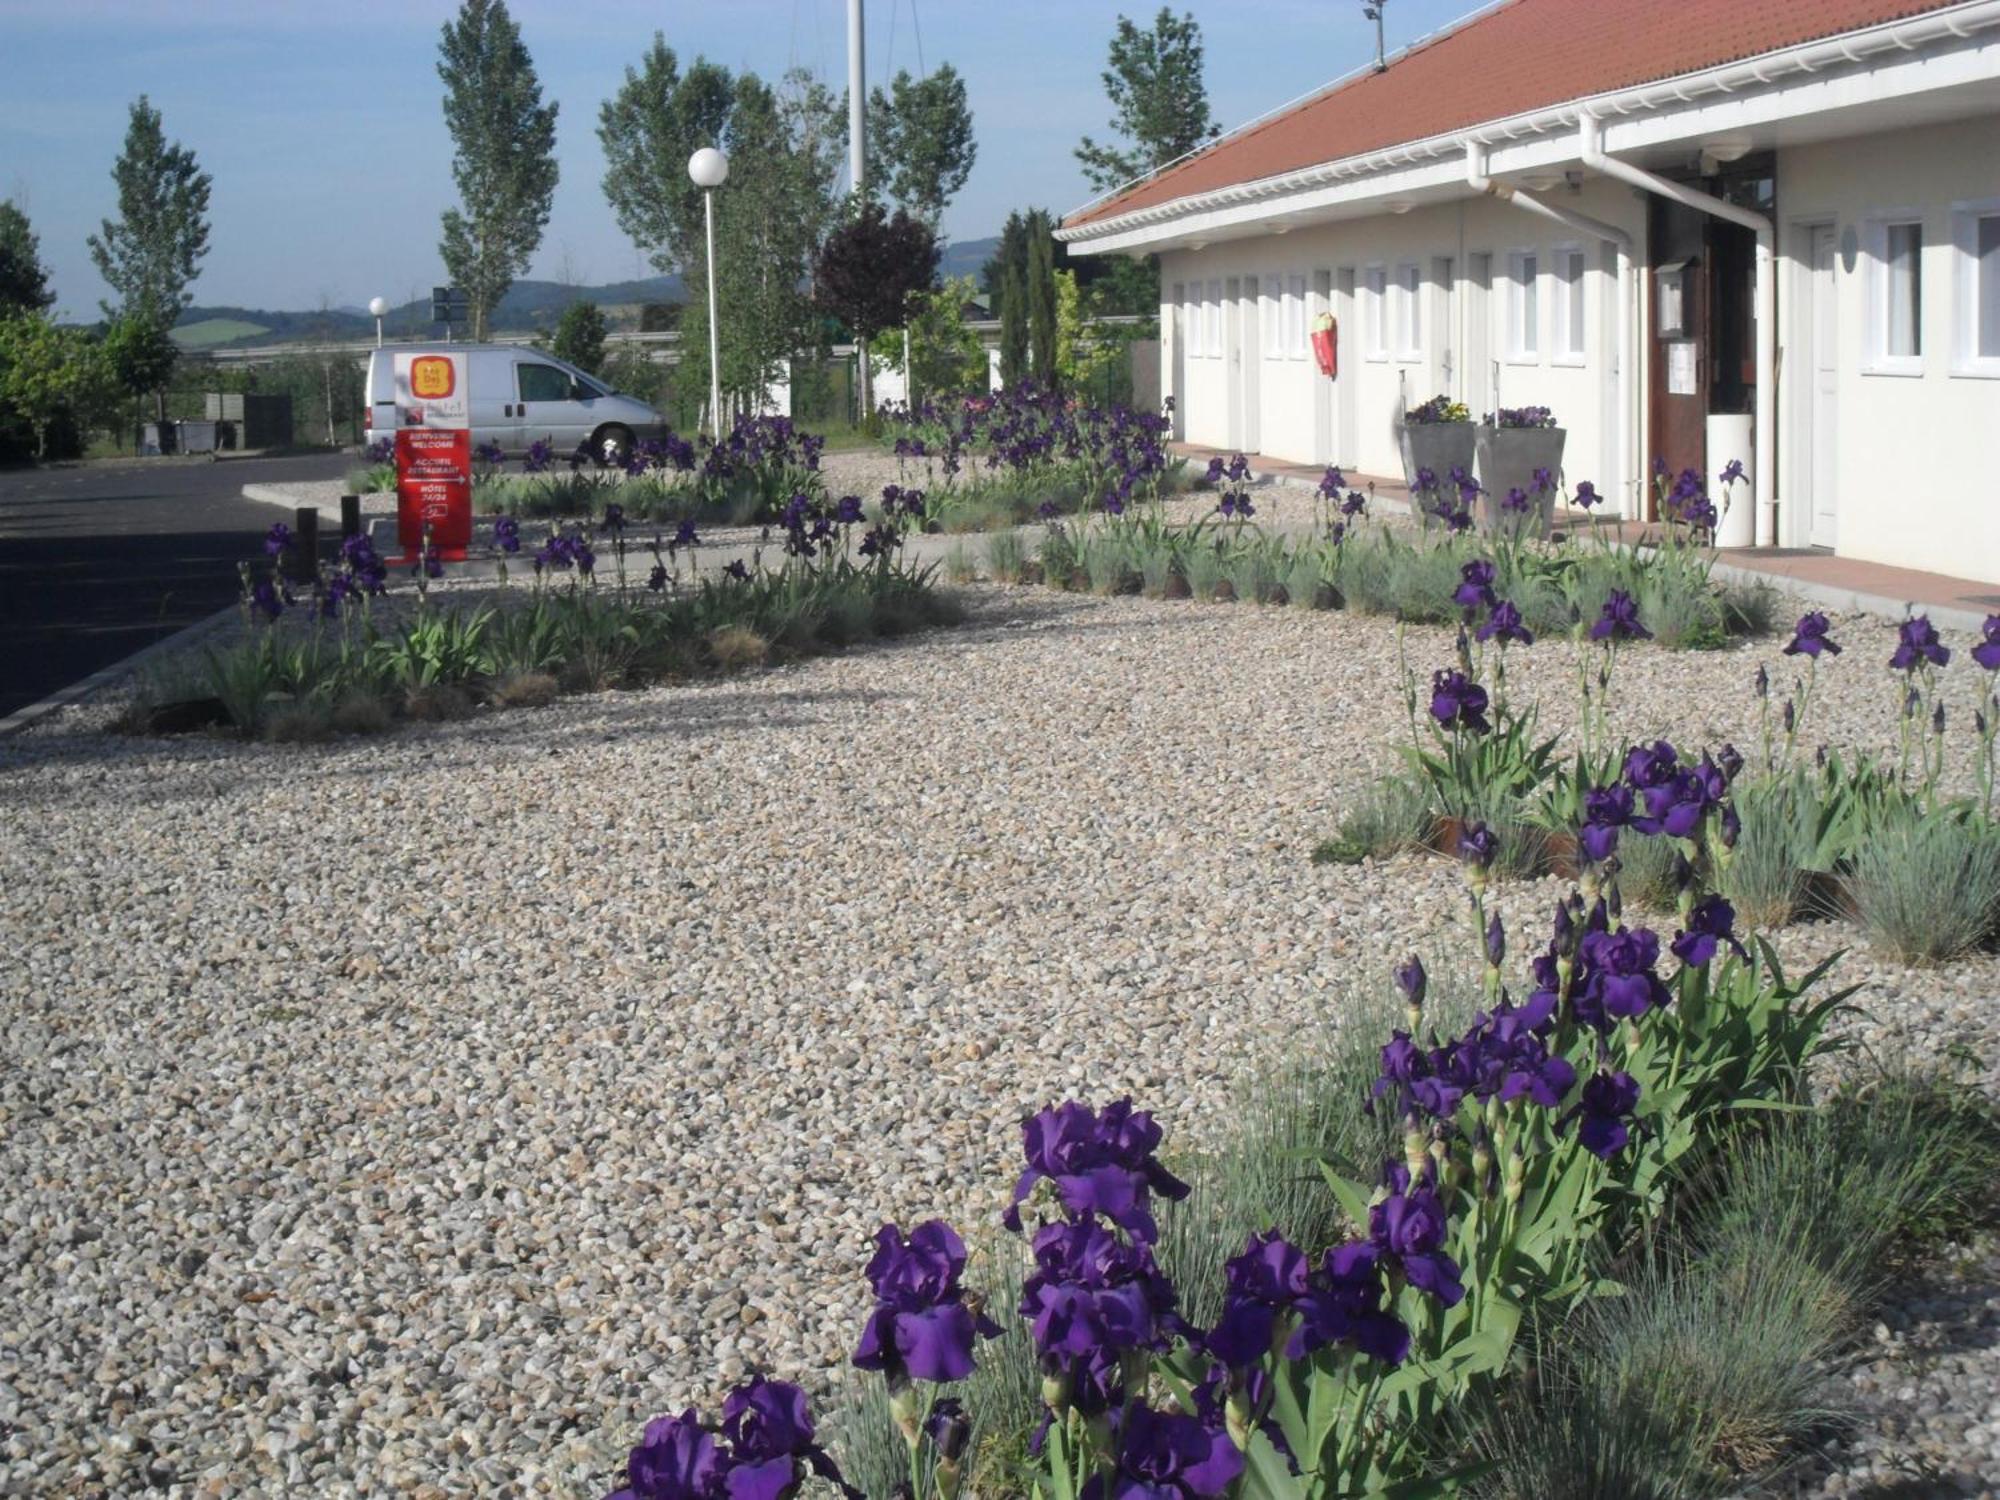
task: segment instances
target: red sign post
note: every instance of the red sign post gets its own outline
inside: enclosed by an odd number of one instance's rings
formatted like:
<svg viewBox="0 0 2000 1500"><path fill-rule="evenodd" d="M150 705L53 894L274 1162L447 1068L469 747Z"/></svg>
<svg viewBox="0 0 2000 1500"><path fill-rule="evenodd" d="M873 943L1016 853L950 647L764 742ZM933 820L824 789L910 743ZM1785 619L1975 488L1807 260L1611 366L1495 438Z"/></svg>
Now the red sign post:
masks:
<svg viewBox="0 0 2000 1500"><path fill-rule="evenodd" d="M398 540L406 560L415 560L420 554L428 524L431 544L443 560L462 560L471 539L471 445L469 429L402 428L396 434L398 509Z"/></svg>
<svg viewBox="0 0 2000 1500"><path fill-rule="evenodd" d="M406 563L420 557L427 531L431 545L441 559L462 560L471 541L471 451L466 359L458 353L397 354L394 361L397 391L396 457L398 500L398 540Z"/></svg>

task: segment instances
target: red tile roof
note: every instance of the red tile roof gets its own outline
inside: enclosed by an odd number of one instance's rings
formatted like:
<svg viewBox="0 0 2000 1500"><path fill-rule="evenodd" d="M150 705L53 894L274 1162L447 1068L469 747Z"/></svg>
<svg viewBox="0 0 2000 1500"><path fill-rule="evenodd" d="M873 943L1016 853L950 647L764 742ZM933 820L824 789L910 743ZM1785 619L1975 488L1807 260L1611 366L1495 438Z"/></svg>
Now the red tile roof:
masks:
<svg viewBox="0 0 2000 1500"><path fill-rule="evenodd" d="M1068 218L1066 225L1081 225L1175 199L1366 153L1598 94L1686 74L1946 7L1957 0L1512 0L1391 60L1388 70L1356 77L1272 118L1229 135L1206 150Z"/></svg>

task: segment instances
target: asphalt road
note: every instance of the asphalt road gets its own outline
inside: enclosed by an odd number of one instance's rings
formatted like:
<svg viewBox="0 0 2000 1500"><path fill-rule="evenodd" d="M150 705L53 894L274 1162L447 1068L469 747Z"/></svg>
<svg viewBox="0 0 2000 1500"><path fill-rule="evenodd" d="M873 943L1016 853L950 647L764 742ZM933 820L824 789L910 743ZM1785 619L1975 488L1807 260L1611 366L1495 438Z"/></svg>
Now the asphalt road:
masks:
<svg viewBox="0 0 2000 1500"><path fill-rule="evenodd" d="M0 716L33 702L236 600L239 561L260 555L260 537L283 511L241 498L244 484L340 477L355 463L351 454L281 458L126 460L0 471Z"/></svg>

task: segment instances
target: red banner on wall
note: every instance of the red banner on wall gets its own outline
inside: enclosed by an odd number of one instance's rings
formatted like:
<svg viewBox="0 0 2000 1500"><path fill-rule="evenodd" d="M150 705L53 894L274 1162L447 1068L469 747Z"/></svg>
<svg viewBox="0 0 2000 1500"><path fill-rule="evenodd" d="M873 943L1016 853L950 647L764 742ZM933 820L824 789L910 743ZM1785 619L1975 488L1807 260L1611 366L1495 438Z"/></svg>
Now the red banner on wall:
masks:
<svg viewBox="0 0 2000 1500"><path fill-rule="evenodd" d="M467 428L404 427L396 432L398 511L398 538L405 562L415 560L421 552L426 524L429 528L431 544L443 560L463 560L471 539L472 506L471 443Z"/></svg>

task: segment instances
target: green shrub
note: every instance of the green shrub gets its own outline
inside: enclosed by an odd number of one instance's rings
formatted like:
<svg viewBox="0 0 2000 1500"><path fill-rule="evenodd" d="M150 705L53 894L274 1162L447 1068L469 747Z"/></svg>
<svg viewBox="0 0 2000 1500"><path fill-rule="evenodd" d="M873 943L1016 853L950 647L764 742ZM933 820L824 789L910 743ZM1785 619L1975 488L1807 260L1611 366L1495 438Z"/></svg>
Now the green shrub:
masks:
<svg viewBox="0 0 2000 1500"><path fill-rule="evenodd" d="M1236 548L1227 558L1226 572L1236 599L1246 603L1268 603L1274 596L1280 580L1272 549L1257 542L1250 542Z"/></svg>
<svg viewBox="0 0 2000 1500"><path fill-rule="evenodd" d="M1677 849L1674 840L1663 837L1644 837L1629 833L1620 838L1617 853L1620 870L1618 888L1625 901L1657 911L1675 910L1679 892L1674 876Z"/></svg>
<svg viewBox="0 0 2000 1500"><path fill-rule="evenodd" d="M1990 823L1954 806L1925 810L1900 797L1888 800L1856 843L1845 885L1860 923L1872 942L1896 958L1914 962L1936 962L1955 957L1990 938L2000 917L2000 832Z"/></svg>
<svg viewBox="0 0 2000 1500"><path fill-rule="evenodd" d="M1227 572L1226 560L1215 546L1204 541L1189 547L1182 559L1182 569L1192 594L1197 599L1210 602L1215 599Z"/></svg>
<svg viewBox="0 0 2000 1500"><path fill-rule="evenodd" d="M1769 929L1786 925L1804 912L1819 865L1821 805L1810 778L1795 776L1768 782L1739 783L1733 798L1742 828L1728 864L1717 872L1718 889L1735 907L1739 917L1754 928Z"/></svg>
<svg viewBox="0 0 2000 1500"><path fill-rule="evenodd" d="M1141 591L1147 597L1156 599L1164 597L1169 588L1177 566L1176 549L1167 541L1162 539L1150 541L1143 540L1136 544L1136 559L1141 581Z"/></svg>
<svg viewBox="0 0 2000 1500"><path fill-rule="evenodd" d="M990 533L986 541L987 565L989 572L995 581L1004 584L1014 584L1021 581L1025 572L1027 557L1026 544L1018 531L1010 527Z"/></svg>
<svg viewBox="0 0 2000 1500"><path fill-rule="evenodd" d="M1336 837L1323 843L1313 852L1314 863L1355 863L1364 858L1384 858L1425 845L1429 838L1437 816L1425 788L1406 776L1391 775L1371 781L1342 812Z"/></svg>
<svg viewBox="0 0 2000 1500"><path fill-rule="evenodd" d="M1100 534L1089 537L1084 544L1083 561L1092 592L1105 596L1114 595L1124 591L1131 573L1129 548L1123 538Z"/></svg>
<svg viewBox="0 0 2000 1500"><path fill-rule="evenodd" d="M962 540L953 542L947 551L944 563L944 574L949 581L958 584L973 582L977 576L977 567L966 544Z"/></svg>

